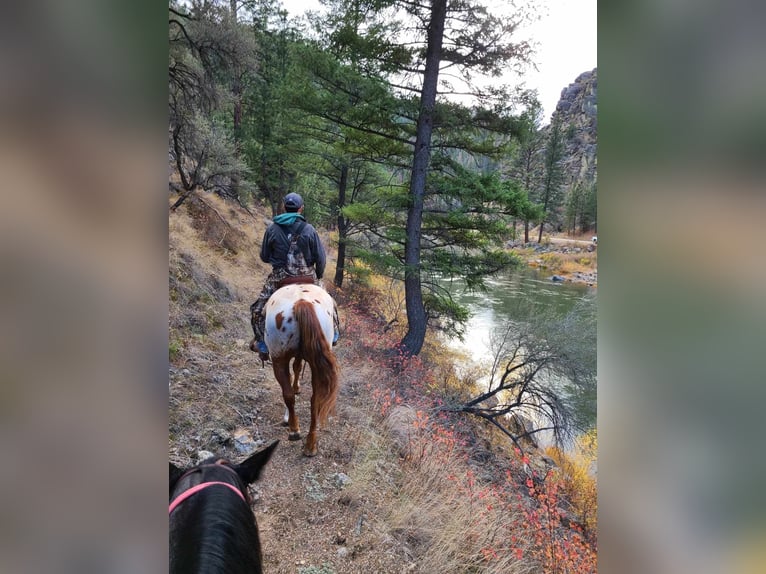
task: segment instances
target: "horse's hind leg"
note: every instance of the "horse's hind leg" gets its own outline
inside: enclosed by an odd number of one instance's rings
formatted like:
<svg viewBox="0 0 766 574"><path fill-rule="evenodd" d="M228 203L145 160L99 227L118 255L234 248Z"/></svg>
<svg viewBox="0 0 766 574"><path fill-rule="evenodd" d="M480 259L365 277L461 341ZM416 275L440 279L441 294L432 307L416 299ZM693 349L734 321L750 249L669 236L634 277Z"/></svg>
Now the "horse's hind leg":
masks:
<svg viewBox="0 0 766 574"><path fill-rule="evenodd" d="M282 389L283 399L287 408L288 440L293 441L300 439L300 432L298 419L294 409L295 399L289 368L289 359L275 359L273 363L274 374Z"/></svg>
<svg viewBox="0 0 766 574"><path fill-rule="evenodd" d="M312 391L311 404L311 422L309 432L306 439L303 452L305 456L314 457L317 453L317 447L318 443L317 436L318 408L318 403L315 399L316 393Z"/></svg>
<svg viewBox="0 0 766 574"><path fill-rule="evenodd" d="M295 395L299 395L301 390L300 383L301 371L303 367L303 360L299 357L295 357L293 364L293 382L292 387Z"/></svg>

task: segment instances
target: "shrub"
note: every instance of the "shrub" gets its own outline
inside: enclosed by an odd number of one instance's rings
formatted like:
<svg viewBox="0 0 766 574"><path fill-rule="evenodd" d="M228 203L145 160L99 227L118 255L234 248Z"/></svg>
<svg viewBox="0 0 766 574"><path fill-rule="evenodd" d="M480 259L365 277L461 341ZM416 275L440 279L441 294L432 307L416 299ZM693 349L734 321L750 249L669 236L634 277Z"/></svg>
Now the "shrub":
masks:
<svg viewBox="0 0 766 574"><path fill-rule="evenodd" d="M183 345L182 342L176 339L174 339L169 342L169 359L171 363L175 361L180 355L183 349Z"/></svg>
<svg viewBox="0 0 766 574"><path fill-rule="evenodd" d="M595 429L577 438L572 454L568 454L555 447L547 448L547 454L557 463L556 478L561 480L563 490L572 507L576 519L583 527L587 533L595 533L597 524L597 485L596 480L592 473L592 468L595 464L597 457L597 436Z"/></svg>
<svg viewBox="0 0 766 574"><path fill-rule="evenodd" d="M543 253L540 258L542 262L542 266L549 269L553 271L558 271L561 267L563 263L562 257L556 253Z"/></svg>

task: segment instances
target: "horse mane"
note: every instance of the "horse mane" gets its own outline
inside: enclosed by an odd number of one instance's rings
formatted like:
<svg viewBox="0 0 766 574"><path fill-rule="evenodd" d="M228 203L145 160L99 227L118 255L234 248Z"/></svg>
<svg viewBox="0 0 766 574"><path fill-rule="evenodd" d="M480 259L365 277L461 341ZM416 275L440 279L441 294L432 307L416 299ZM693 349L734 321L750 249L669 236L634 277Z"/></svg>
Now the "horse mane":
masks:
<svg viewBox="0 0 766 574"><path fill-rule="evenodd" d="M314 305L310 301L302 299L295 303L293 310L294 317L298 325L301 345L301 355L309 364L312 374L313 395L317 403L319 421L322 425L326 424L329 414L333 411L337 397L338 383L338 364L330 345L328 341L322 335L322 329L314 309Z"/></svg>
<svg viewBox="0 0 766 574"><path fill-rule="evenodd" d="M256 451L239 463L233 464L226 460L212 457L193 467L183 470L170 463L169 468L170 500L169 517L170 574L262 574L261 548L256 521L246 487L259 479L263 469L273 454L280 441L276 440Z"/></svg>
<svg viewBox="0 0 766 574"><path fill-rule="evenodd" d="M171 519L171 529L174 523L179 525L171 539L171 558L172 572L185 573L197 572L244 573L261 572L261 552L256 523L251 509L227 489L219 489L209 488L184 502L175 512Z"/></svg>

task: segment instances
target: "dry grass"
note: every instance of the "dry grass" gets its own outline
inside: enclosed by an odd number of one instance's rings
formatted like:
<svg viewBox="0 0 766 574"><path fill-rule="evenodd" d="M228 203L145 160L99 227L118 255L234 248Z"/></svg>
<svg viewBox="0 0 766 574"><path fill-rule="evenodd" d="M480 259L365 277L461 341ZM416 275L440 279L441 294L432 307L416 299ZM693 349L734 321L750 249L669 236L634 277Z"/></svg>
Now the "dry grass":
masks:
<svg viewBox="0 0 766 574"><path fill-rule="evenodd" d="M466 462L461 449L457 449L448 435L433 442L430 431L422 430L421 435L416 438L412 456L405 467L396 504L391 507L388 522L403 542L411 547L411 552L419 557L420 571L426 574L480 572L491 574L514 574L534 571L537 563L523 558L528 550L527 540L512 538L512 525L523 518L494 488L479 481L470 469L466 470Z"/></svg>
<svg viewBox="0 0 766 574"><path fill-rule="evenodd" d="M270 270L269 266L260 261L259 254L260 242L266 227L266 218L250 216L247 212L238 209L232 213L232 205L213 195L205 195L205 203L191 203L187 212L178 211L170 215L169 226L171 269L175 258L185 254L193 256L195 262L204 272L226 278L227 282L238 287L237 291L251 293L254 300L261 288L263 280ZM221 223L218 219L218 214L224 217L226 224ZM231 249L226 246L236 242L236 249ZM234 238L227 242L226 236Z"/></svg>
<svg viewBox="0 0 766 574"><path fill-rule="evenodd" d="M595 284L595 275L597 271L597 250L593 249L590 235L586 234L573 237L569 236L543 236L542 244L548 251L540 253L533 247L515 248L514 253L523 259L531 267L541 269L549 273L565 276L575 281L588 282L588 284ZM572 251L579 248L579 253Z"/></svg>
<svg viewBox="0 0 766 574"><path fill-rule="evenodd" d="M597 257L596 252L588 253L567 253L549 252L538 256L541 261L537 266L555 273L565 274L585 273L594 271L597 267Z"/></svg>
<svg viewBox="0 0 766 574"><path fill-rule="evenodd" d="M556 473L562 482L563 489L571 506L576 520L589 532L595 532L597 525L597 488L596 479L592 471L597 457L597 443L596 430L578 438L572 453L568 454L554 447L547 448L547 453L557 464Z"/></svg>

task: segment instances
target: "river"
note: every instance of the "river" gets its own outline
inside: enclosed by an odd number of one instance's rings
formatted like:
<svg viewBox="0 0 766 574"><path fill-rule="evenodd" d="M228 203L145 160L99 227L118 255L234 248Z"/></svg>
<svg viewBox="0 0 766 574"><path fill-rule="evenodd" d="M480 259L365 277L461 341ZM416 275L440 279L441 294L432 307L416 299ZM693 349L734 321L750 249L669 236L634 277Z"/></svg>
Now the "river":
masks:
<svg viewBox="0 0 766 574"><path fill-rule="evenodd" d="M467 325L464 341L454 338L448 340L448 344L456 350L466 352L475 360L482 361L492 356L489 347L489 340L492 330L510 320L519 320L515 313L522 303L541 309L552 308L561 313L569 312L581 298L592 294L595 290L587 285L567 282L552 282L549 277L532 268L520 268L486 279L487 293L467 292L462 281L453 281L449 288L452 297L471 311L471 317Z"/></svg>
<svg viewBox="0 0 766 574"><path fill-rule="evenodd" d="M563 315L573 310L580 299L595 294L595 289L584 284L551 281L550 276L531 268L524 267L491 277L486 282L487 292L468 292L461 280L441 284L447 287L455 300L469 309L471 316L467 324L463 340L456 338L447 339L448 346L462 354L468 355L463 366L467 369L473 369L476 364L486 366L491 364L493 356L490 347L490 338L493 330L506 324L510 321L524 321L519 315L519 308L528 305L535 309L546 310L551 309ZM541 446L550 442L551 437L539 434Z"/></svg>

